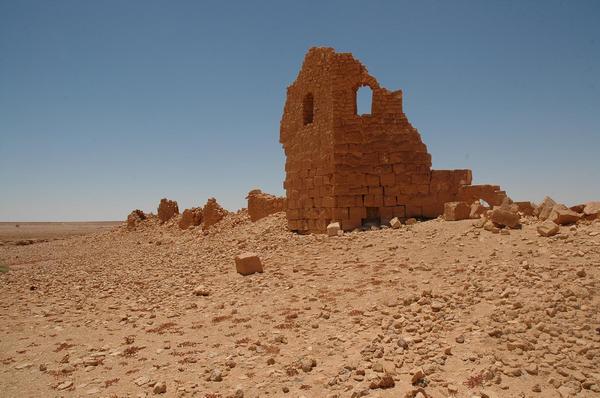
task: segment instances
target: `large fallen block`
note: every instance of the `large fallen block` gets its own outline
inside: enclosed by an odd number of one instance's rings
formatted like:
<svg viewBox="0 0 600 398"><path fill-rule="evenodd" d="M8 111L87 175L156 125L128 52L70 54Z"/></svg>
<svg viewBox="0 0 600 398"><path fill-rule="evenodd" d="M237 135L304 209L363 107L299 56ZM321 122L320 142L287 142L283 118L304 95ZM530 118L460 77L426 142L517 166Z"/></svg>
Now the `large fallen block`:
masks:
<svg viewBox="0 0 600 398"><path fill-rule="evenodd" d="M554 236L558 233L560 229L558 225L551 221L547 220L537 226L537 231L539 235L546 237Z"/></svg>
<svg viewBox="0 0 600 398"><path fill-rule="evenodd" d="M553 207L553 209L547 219L559 225L569 225L575 223L581 219L582 215L572 210L561 204L558 204Z"/></svg>
<svg viewBox="0 0 600 398"><path fill-rule="evenodd" d="M551 198L549 197L545 197L543 201L537 208L534 214L537 215L540 220L546 220L550 215L552 211L552 210L557 203Z"/></svg>
<svg viewBox="0 0 600 398"><path fill-rule="evenodd" d="M333 222L335 223L330 223L327 227L327 235L330 236L337 236L338 234L341 229L340 223L338 222Z"/></svg>
<svg viewBox="0 0 600 398"><path fill-rule="evenodd" d="M457 221L471 218L470 217L471 209L470 205L467 202L458 201L454 202L448 202L444 204L444 214L443 216L446 221Z"/></svg>
<svg viewBox="0 0 600 398"><path fill-rule="evenodd" d="M246 276L255 273L263 273L263 267L260 259L256 253L247 252L238 255L235 258L236 271L242 275Z"/></svg>
<svg viewBox="0 0 600 398"><path fill-rule="evenodd" d="M600 201L596 201L594 202L590 202L586 203L583 212L586 218L593 219L600 219Z"/></svg>
<svg viewBox="0 0 600 398"><path fill-rule="evenodd" d="M515 209L510 206L504 206L496 207L491 211L490 220L497 226L501 227L518 228L520 227L520 217L518 213Z"/></svg>

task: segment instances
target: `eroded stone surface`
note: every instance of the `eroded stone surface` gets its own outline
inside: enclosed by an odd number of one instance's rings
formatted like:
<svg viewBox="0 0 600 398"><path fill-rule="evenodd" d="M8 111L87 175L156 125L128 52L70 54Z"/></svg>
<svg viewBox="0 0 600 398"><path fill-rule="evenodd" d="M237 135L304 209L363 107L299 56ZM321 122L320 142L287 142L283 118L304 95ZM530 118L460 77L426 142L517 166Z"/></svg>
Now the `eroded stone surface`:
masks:
<svg viewBox="0 0 600 398"><path fill-rule="evenodd" d="M135 209L137 210L134 210L128 215L127 220L127 226L129 230L135 229L136 226L141 222L147 218L145 213L139 209Z"/></svg>
<svg viewBox="0 0 600 398"><path fill-rule="evenodd" d="M263 273L263 268L262 263L259 257L256 253L251 252L247 252L239 255L235 257L236 271L240 274L246 276L255 273Z"/></svg>
<svg viewBox="0 0 600 398"><path fill-rule="evenodd" d="M209 198L203 209L204 228L208 228L220 221L224 218L227 213L227 211L221 207L218 203L215 198Z"/></svg>
<svg viewBox="0 0 600 398"><path fill-rule="evenodd" d="M169 199L163 198L160 202L158 209L158 217L160 221L164 223L164 222L168 221L176 215L179 214L179 211L177 202Z"/></svg>
<svg viewBox="0 0 600 398"><path fill-rule="evenodd" d="M540 220L546 220L550 215L552 211L552 210L557 203L551 198L547 196L547 197L544 198L543 202L539 205L534 213L536 215L537 215Z"/></svg>
<svg viewBox="0 0 600 398"><path fill-rule="evenodd" d="M569 225L575 223L581 219L582 215L568 208L562 204L556 204L553 208L550 214L547 219L559 225Z"/></svg>
<svg viewBox="0 0 600 398"><path fill-rule="evenodd" d="M548 219L537 226L536 230L540 236L548 237L556 235L559 231L560 229L558 225Z"/></svg>
<svg viewBox="0 0 600 398"><path fill-rule="evenodd" d="M443 216L446 221L457 221L466 219L470 218L471 211L471 207L468 203L464 202L449 202L444 204L444 214Z"/></svg>
<svg viewBox="0 0 600 398"><path fill-rule="evenodd" d="M592 219L596 219L600 218L600 201L595 201L591 202L587 202L584 207L583 210L584 215L588 218Z"/></svg>
<svg viewBox="0 0 600 398"><path fill-rule="evenodd" d="M186 229L192 226L197 226L202 223L203 215L203 208L194 207L196 208L185 209L183 212L181 217L179 221L179 227L182 229Z"/></svg>
<svg viewBox="0 0 600 398"><path fill-rule="evenodd" d="M272 195L265 193L258 189L256 189L249 192L246 198L248 201L248 211L251 221L256 221L267 216L284 210L285 206L285 198Z"/></svg>

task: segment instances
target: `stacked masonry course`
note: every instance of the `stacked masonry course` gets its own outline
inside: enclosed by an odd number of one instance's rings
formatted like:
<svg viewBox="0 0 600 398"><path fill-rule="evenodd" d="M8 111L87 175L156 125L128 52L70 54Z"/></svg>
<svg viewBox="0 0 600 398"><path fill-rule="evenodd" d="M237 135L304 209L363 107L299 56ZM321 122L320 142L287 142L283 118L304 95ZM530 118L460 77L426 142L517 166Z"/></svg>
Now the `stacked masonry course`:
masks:
<svg viewBox="0 0 600 398"><path fill-rule="evenodd" d="M339 221L343 230L352 230L368 222L386 223L395 216L401 219L416 217L433 218L443 214L445 202L485 200L491 205L500 205L506 196L496 185L471 185L472 177L470 170L431 170L431 157L417 130L411 125L403 111L402 91L390 91L382 87L350 53L336 53L332 48L310 48L296 81L287 89L287 98L281 123L280 137L286 156L286 178L284 184L287 195L287 216L289 229L300 232L324 232L331 221ZM357 115L356 94L361 86L368 86L372 91L372 108L370 114Z"/></svg>

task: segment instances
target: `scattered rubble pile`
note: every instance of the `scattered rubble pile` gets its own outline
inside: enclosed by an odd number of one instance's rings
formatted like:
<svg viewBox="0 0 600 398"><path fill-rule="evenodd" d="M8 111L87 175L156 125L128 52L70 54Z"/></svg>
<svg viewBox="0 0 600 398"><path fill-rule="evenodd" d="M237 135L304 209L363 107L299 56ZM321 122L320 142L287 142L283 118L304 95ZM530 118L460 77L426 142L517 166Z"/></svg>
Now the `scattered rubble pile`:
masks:
<svg viewBox="0 0 600 398"><path fill-rule="evenodd" d="M135 229L136 226L141 222L147 218L144 212L138 209L134 210L128 215L127 220L127 225L128 229Z"/></svg>
<svg viewBox="0 0 600 398"><path fill-rule="evenodd" d="M146 214L140 210L135 210L131 212L127 219L127 226L128 230L136 230L142 225L146 225L154 227L155 223L168 226L173 225L177 225L180 229L185 230L196 227L201 227L205 230L222 220L229 212L221 207L215 198L210 198L203 207L194 207L187 209L186 208L180 216L177 202L165 198L160 201L157 215L151 214Z"/></svg>
<svg viewBox="0 0 600 398"><path fill-rule="evenodd" d="M227 214L207 231L200 227L180 229L180 214L165 222L150 214L131 231L126 223L113 231L26 246L0 246L0 259L8 271L0 273L0 382L3 396L48 396L315 397L336 398L357 397L402 398L493 397L594 398L600 395L600 218L593 204L569 209L584 216L573 225L559 226L550 220L552 212L535 205L547 220L525 214L519 205L508 201L486 209L481 219L510 234L492 234L474 226L474 219L450 222L438 219L376 228L368 232L345 232L340 229L332 236L295 234L288 231L285 213L280 212L252 222L247 210ZM560 227L560 234L548 240L536 232L541 222ZM513 226L515 210L519 214L520 228L497 227L492 220ZM253 273L237 267L236 258L249 260Z"/></svg>
<svg viewBox="0 0 600 398"><path fill-rule="evenodd" d="M580 221L588 221L600 218L600 202L589 202L585 204L577 205L570 208L563 204L556 203L552 198L546 197L541 204L537 206L530 202L520 202L514 203L507 197L500 206L495 206L491 209L485 207L478 201L469 206L468 202L446 202L443 218L447 221L455 221L473 218L477 218L476 226L497 233L504 228L515 229L521 227L523 218L528 217L542 221L537 227L537 231L541 236L548 237L556 235L560 230L560 226L572 225ZM508 233L504 229L502 233Z"/></svg>
<svg viewBox="0 0 600 398"><path fill-rule="evenodd" d="M269 215L286 210L285 209L285 198L263 193L260 189L256 189L249 192L246 198L248 201L248 212L251 220L254 222Z"/></svg>

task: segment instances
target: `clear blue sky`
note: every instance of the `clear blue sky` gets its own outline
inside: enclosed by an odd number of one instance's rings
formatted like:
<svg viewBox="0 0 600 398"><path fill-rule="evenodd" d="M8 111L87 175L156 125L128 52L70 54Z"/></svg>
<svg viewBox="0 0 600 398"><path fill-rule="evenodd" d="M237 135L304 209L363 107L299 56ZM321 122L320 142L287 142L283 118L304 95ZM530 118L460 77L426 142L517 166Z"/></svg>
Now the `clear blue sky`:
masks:
<svg viewBox="0 0 600 398"><path fill-rule="evenodd" d="M498 183L516 200L540 200L547 194L569 204L600 198L600 1L250 1L0 1L0 221L124 219L131 209L155 210L161 197L176 199L182 208L203 204L211 195L231 210L245 206L245 194L254 186L275 194L283 194L284 155L277 138L287 85L293 82L309 46L328 46L356 55L385 88L404 90L405 111L432 153L434 168L472 168L476 183Z"/></svg>

